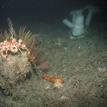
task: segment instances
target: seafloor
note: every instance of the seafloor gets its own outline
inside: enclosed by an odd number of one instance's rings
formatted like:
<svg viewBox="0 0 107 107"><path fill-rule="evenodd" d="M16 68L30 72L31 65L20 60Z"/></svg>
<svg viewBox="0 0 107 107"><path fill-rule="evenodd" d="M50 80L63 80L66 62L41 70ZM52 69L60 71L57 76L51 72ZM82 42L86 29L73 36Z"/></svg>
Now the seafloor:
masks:
<svg viewBox="0 0 107 107"><path fill-rule="evenodd" d="M0 107L107 107L107 43L106 26L105 28L103 24L98 23L98 24L91 25L90 27L84 35L86 37L79 39L72 40L68 37L70 37L69 31L63 24L55 23L51 24L47 23L43 23L41 22L40 24L36 26L31 28L33 32L33 33L37 33L38 47L38 51L40 52L41 56L44 60L47 60L49 64L49 68L48 71L39 71L33 74L31 78L18 85L17 86L15 91L13 95L11 96L6 96L1 93L0 94ZM40 78L43 72L53 76L56 76L63 77L65 82L63 88L57 89L59 90L54 89L52 84Z"/></svg>

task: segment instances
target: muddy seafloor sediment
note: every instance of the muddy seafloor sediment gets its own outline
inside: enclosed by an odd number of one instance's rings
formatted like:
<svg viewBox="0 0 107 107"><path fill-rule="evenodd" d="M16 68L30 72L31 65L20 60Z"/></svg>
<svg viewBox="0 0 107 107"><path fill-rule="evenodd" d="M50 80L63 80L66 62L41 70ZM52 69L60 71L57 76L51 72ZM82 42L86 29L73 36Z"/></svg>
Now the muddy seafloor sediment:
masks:
<svg viewBox="0 0 107 107"><path fill-rule="evenodd" d="M0 94L0 107L66 107L106 107L107 105L107 45L106 34L98 29L97 28L97 27L90 29L86 32L85 37L80 39L70 40L68 32L65 28L56 26L51 26L42 24L40 29L38 33L39 33L38 37L38 51L40 52L41 56L43 59L48 61L49 65L49 69L46 71L37 71L36 73L32 74L32 77L23 82L18 85L17 86L15 91L13 95L11 96L6 96L1 93ZM63 87L57 90L53 88L53 84L49 83L49 82L42 79L40 75L45 74L45 73L49 75L63 77L64 79L64 83Z"/></svg>

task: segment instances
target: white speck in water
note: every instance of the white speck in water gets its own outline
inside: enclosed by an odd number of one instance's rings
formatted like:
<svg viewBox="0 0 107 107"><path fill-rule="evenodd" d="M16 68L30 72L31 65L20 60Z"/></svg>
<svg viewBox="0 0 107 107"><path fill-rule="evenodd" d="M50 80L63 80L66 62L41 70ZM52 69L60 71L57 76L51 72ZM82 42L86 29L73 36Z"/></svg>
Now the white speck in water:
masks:
<svg viewBox="0 0 107 107"><path fill-rule="evenodd" d="M100 72L105 72L106 70L106 68L104 67L99 67L96 69Z"/></svg>

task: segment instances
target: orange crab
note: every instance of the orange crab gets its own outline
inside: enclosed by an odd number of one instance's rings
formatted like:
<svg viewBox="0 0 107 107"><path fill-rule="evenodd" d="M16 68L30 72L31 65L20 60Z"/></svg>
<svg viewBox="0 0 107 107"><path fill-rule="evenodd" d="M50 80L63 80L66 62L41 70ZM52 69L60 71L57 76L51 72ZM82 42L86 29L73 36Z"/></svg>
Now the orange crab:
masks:
<svg viewBox="0 0 107 107"><path fill-rule="evenodd" d="M64 79L60 77L51 76L47 75L42 76L42 79L45 80L46 80L54 84L54 87L58 88L62 87L64 83Z"/></svg>

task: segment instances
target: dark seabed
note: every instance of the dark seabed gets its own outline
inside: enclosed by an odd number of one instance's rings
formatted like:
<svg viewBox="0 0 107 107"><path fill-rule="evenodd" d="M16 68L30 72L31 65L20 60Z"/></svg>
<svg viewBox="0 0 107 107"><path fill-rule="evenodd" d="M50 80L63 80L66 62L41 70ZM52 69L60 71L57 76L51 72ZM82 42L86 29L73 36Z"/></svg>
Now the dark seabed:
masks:
<svg viewBox="0 0 107 107"><path fill-rule="evenodd" d="M37 39L37 49L39 53L42 60L48 61L49 67L46 71L42 70L38 70L32 74L31 78L27 79L16 86L15 90L13 90L13 95L4 95L0 90L0 107L107 107L107 28L106 5L103 1L91 2L91 0L79 0L82 2L78 2L78 0L71 1L69 0L54 0L14 0L4 0L6 1L1 0L0 11L1 11L0 20L0 27L1 31L8 28L7 20L8 16L11 19L17 32L20 26L26 26L28 30L35 34L35 39ZM69 12L73 10L73 9L77 9L89 4L97 6L101 9L100 13L95 15L92 19L91 23L85 34L83 38L77 39L70 39L71 34L69 32L69 28L66 27L62 22L63 19L68 16ZM64 81L63 87L57 89L53 87L53 84L49 82L42 79L41 76L44 74L49 74L47 75L62 77Z"/></svg>

